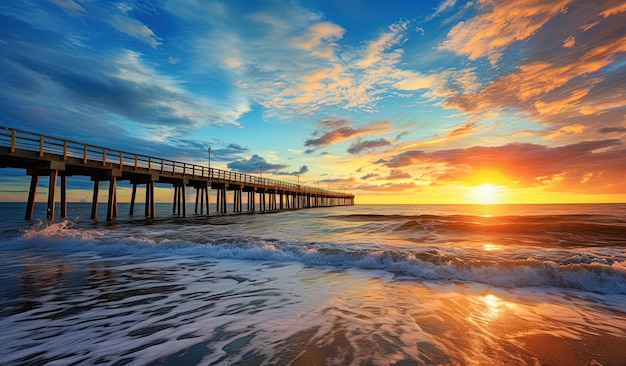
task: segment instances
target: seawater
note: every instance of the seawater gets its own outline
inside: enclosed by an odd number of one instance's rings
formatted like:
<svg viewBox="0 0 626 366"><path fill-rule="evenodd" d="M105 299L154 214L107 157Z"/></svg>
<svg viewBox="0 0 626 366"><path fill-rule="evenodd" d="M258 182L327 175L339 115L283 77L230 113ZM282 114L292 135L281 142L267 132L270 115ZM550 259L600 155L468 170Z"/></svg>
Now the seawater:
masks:
<svg viewBox="0 0 626 366"><path fill-rule="evenodd" d="M126 216L128 205L120 204L120 217L112 222L89 220L89 204L69 204L67 221L23 220L24 204L4 203L0 205L0 350L0 365L61 365L78 364L127 365L371 365L626 365L626 340L626 204L567 205L362 205L258 214L195 216L190 204L187 218L172 217L170 205L158 204L156 219ZM45 217L44 205L38 204L35 216Z"/></svg>

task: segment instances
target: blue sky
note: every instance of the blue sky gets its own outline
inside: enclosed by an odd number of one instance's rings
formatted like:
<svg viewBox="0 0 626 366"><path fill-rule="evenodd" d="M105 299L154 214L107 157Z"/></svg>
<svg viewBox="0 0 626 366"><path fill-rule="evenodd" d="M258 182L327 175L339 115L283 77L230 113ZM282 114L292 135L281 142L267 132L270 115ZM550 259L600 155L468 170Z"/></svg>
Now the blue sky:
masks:
<svg viewBox="0 0 626 366"><path fill-rule="evenodd" d="M623 144L626 133L626 6L620 1L533 0L411 1L131 1L105 2L82 0L24 1L0 4L0 124L133 152L204 164L211 146L213 167L257 174L261 165L265 176L295 181L297 173L303 183L353 191L364 202L476 202L481 199L470 192L489 183L502 202L587 201L623 201L626 196L626 152ZM6 169L2 177L3 198L27 185L12 175L23 175Z"/></svg>

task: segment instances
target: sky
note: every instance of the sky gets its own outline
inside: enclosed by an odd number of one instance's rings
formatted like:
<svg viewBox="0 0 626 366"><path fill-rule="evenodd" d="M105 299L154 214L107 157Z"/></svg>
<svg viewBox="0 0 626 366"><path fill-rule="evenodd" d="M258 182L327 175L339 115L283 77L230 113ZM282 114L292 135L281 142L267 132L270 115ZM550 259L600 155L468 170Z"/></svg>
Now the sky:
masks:
<svg viewBox="0 0 626 366"><path fill-rule="evenodd" d="M356 203L517 203L626 202L626 2L607 0L579 0L303 1L163 0L158 1L24 0L0 2L0 125L153 156L206 165L210 147L212 167L356 194ZM0 201L25 200L30 182L24 171L4 168L0 172ZM90 200L91 181L70 178L70 200ZM164 188L159 193L164 201L173 194ZM129 192L122 184L121 202Z"/></svg>

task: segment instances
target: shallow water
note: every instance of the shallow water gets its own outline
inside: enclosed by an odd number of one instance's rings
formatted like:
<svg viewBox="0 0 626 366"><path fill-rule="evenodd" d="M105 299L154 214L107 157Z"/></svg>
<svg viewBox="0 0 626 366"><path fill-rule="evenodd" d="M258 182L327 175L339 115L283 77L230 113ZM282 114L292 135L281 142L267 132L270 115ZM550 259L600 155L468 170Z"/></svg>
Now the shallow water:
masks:
<svg viewBox="0 0 626 366"><path fill-rule="evenodd" d="M168 217L169 205L161 205L157 220L122 218L113 223L86 221L89 205L70 205L71 220L54 223L21 221L23 207L0 203L0 305L0 348L0 364L74 364L135 365L226 364L310 365L314 364L451 365L513 364L528 365L624 365L626 348L626 205L474 206L361 206L313 209L267 214L178 218Z"/></svg>

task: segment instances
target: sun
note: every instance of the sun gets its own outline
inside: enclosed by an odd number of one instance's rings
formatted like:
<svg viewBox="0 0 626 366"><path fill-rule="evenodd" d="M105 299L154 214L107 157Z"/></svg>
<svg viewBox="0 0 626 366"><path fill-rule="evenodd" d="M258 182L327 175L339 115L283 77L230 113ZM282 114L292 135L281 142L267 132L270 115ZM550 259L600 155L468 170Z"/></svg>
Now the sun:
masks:
<svg viewBox="0 0 626 366"><path fill-rule="evenodd" d="M475 203L484 204L491 204L497 202L499 198L499 194L500 188L490 183L485 183L472 189L472 198Z"/></svg>

